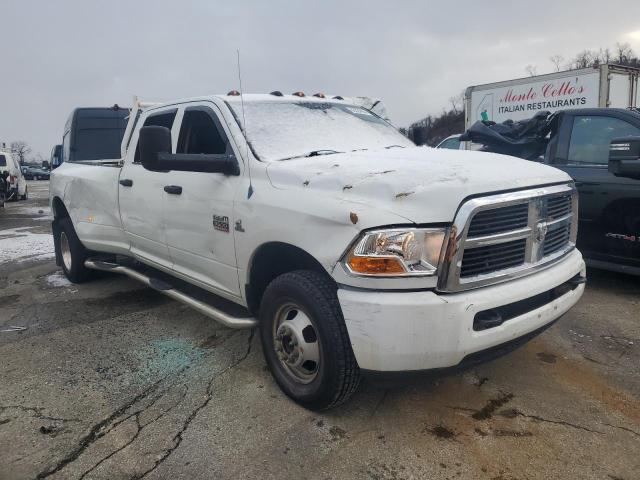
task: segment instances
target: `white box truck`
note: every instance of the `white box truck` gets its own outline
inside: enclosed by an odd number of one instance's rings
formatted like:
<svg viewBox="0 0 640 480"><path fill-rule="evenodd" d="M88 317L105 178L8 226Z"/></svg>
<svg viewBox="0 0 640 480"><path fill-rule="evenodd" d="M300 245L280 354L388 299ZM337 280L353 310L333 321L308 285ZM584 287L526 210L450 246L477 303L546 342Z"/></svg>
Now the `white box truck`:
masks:
<svg viewBox="0 0 640 480"><path fill-rule="evenodd" d="M478 120L487 120L499 123L509 120L517 121L533 117L537 112L544 111L554 112L560 110L575 108L600 108L605 107L624 108L637 107L640 69L608 64L602 64L597 67L572 70L469 87L465 91L465 130Z"/></svg>

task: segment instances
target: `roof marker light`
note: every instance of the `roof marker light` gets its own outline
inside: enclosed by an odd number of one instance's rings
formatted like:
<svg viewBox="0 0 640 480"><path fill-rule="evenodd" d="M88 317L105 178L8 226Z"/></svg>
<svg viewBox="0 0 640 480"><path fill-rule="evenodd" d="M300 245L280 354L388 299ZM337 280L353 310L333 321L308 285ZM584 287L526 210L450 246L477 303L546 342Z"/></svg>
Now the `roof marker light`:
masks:
<svg viewBox="0 0 640 480"><path fill-rule="evenodd" d="M279 97L282 97L283 95L281 91L275 90L277 91L274 91L270 92L270 96L271 95Z"/></svg>
<svg viewBox="0 0 640 480"><path fill-rule="evenodd" d="M227 93L228 96L240 96L240 92L236 90L232 90Z"/></svg>
<svg viewBox="0 0 640 480"><path fill-rule="evenodd" d="M298 91L291 94L294 96L301 97L305 97L305 96L304 92L300 91Z"/></svg>
<svg viewBox="0 0 640 480"><path fill-rule="evenodd" d="M322 98L326 98L325 94L321 93L317 93L313 95L313 97Z"/></svg>

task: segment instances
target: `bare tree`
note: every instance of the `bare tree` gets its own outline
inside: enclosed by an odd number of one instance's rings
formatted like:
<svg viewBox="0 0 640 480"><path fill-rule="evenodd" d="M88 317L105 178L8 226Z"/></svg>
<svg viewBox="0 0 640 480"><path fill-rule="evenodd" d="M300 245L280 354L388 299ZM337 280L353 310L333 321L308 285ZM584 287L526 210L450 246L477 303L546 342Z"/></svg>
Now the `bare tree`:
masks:
<svg viewBox="0 0 640 480"><path fill-rule="evenodd" d="M32 151L31 147L24 141L15 141L11 143L11 150L12 154L18 157L20 164L24 163L28 154Z"/></svg>
<svg viewBox="0 0 640 480"><path fill-rule="evenodd" d="M572 62L572 67L577 69L590 67L597 63L597 54L590 50L584 50L576 55Z"/></svg>
<svg viewBox="0 0 640 480"><path fill-rule="evenodd" d="M532 77L537 75L537 66L533 65L530 64L525 67L525 71L526 71L528 75Z"/></svg>
<svg viewBox="0 0 640 480"><path fill-rule="evenodd" d="M619 64L624 65L628 64L633 56L634 58L634 53L629 43L620 44L622 43L616 43L615 50L615 56L614 60Z"/></svg>
<svg viewBox="0 0 640 480"><path fill-rule="evenodd" d="M455 96L450 97L449 100L450 103L452 108L452 111L456 114L460 113L463 110L464 106L464 91L461 92L461 93Z"/></svg>
<svg viewBox="0 0 640 480"><path fill-rule="evenodd" d="M611 52L609 48L600 48L600 49L597 55L599 65L600 64L608 64L611 60Z"/></svg>
<svg viewBox="0 0 640 480"><path fill-rule="evenodd" d="M554 54L556 55L551 56L549 60L554 64L555 70L556 72L560 71L561 67L561 65L564 61L565 60L563 56L559 54Z"/></svg>

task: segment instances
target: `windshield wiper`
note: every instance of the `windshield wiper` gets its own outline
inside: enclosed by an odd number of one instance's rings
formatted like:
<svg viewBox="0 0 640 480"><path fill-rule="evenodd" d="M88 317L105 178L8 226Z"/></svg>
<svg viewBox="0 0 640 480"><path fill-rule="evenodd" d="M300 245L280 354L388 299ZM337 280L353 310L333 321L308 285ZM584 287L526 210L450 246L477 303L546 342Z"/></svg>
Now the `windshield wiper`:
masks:
<svg viewBox="0 0 640 480"><path fill-rule="evenodd" d="M321 150L315 150L310 152L305 156L307 157L311 157L323 155L328 155L332 154L343 153L335 150L329 149L325 149Z"/></svg>
<svg viewBox="0 0 640 480"><path fill-rule="evenodd" d="M325 155L329 155L333 154L344 153L342 152L330 149L322 149L320 150L314 150L307 153L284 158L279 160L287 160L299 158L305 158L318 156Z"/></svg>

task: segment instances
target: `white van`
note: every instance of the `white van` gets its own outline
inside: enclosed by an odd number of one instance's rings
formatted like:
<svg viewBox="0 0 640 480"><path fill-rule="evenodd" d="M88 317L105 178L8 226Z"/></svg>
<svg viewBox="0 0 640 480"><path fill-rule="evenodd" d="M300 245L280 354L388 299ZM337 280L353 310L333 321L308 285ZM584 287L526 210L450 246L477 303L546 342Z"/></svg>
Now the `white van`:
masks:
<svg viewBox="0 0 640 480"><path fill-rule="evenodd" d="M18 162L11 153L4 151L0 151L0 174L6 171L10 174L7 178L8 187L7 190L7 200L26 200L28 196L27 183L26 179L24 177Z"/></svg>

